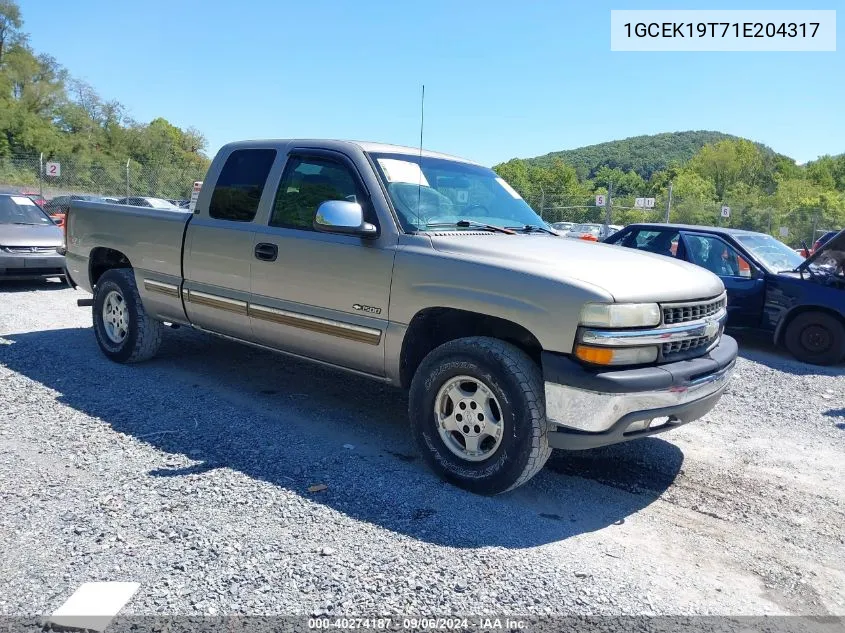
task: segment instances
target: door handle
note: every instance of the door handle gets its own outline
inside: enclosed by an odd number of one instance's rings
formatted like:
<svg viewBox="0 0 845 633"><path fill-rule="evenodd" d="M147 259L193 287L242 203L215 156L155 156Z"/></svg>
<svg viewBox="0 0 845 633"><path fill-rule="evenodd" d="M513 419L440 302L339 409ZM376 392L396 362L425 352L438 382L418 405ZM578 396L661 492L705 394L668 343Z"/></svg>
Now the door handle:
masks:
<svg viewBox="0 0 845 633"><path fill-rule="evenodd" d="M272 262L276 260L278 255L278 249L277 245L269 243L260 243L255 246L254 254L257 259L264 261Z"/></svg>

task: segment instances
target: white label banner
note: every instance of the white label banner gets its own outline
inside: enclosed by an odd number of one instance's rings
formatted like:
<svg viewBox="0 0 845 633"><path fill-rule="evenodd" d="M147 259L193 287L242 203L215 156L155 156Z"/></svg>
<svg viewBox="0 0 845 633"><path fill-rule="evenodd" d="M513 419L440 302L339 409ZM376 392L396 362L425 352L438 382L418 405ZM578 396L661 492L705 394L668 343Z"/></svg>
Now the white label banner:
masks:
<svg viewBox="0 0 845 633"><path fill-rule="evenodd" d="M611 51L709 51L754 52L836 51L836 10L733 10L711 9L707 10L611 10L610 23L610 39Z"/></svg>

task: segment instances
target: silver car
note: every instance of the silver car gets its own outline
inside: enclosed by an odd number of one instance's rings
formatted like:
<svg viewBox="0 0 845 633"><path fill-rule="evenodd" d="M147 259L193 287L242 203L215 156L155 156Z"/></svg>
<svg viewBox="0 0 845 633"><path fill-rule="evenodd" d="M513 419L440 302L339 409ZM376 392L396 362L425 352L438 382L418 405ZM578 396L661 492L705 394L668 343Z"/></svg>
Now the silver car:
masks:
<svg viewBox="0 0 845 633"><path fill-rule="evenodd" d="M0 194L0 280L36 279L61 276L65 276L65 258L57 252L57 247L62 245L62 231L46 213L29 198L25 196L6 194Z"/></svg>

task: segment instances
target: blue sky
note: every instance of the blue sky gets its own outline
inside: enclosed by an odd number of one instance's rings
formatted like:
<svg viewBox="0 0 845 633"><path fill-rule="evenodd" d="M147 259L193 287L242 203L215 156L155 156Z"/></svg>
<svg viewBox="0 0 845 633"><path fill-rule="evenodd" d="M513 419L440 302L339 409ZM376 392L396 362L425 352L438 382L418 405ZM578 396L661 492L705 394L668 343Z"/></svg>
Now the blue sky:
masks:
<svg viewBox="0 0 845 633"><path fill-rule="evenodd" d="M210 154L227 141L251 138L336 137L416 145L419 141L420 85L426 84L425 146L489 164L641 134L692 129L711 129L749 137L803 162L824 154L845 153L845 44L834 53L611 53L609 42L610 9L737 8L733 2L532 0L427 0L423 2L348 0L242 0L235 2L184 0L129 2L78 0L71 2L19 1L33 48L54 55L73 75L92 84L103 97L123 102L136 120L147 121L160 116L181 127L194 126L206 135ZM803 2L743 2L744 9L802 9ZM836 9L838 2L822 0L813 9ZM843 33L843 11L838 11L838 32Z"/></svg>

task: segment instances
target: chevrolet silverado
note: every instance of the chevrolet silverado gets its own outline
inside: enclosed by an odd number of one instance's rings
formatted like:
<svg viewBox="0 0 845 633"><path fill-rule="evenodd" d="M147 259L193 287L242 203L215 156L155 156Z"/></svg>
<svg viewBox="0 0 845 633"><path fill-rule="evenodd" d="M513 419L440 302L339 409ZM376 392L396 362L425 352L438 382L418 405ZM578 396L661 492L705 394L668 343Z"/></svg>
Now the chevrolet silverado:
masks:
<svg viewBox="0 0 845 633"><path fill-rule="evenodd" d="M704 416L718 401L734 368L738 346L722 332L726 311L725 288L717 276L695 265L619 247L563 238L550 230L513 188L490 169L462 159L428 151L374 143L319 140L272 140L229 143L215 156L192 210L178 211L73 201L68 215L65 248L71 281L92 293L93 332L105 357L125 364L153 357L166 327L185 326L345 370L409 390L410 429L429 465L449 482L482 494L500 493L523 484L541 469L553 448L575 450L616 443L665 431Z"/></svg>

